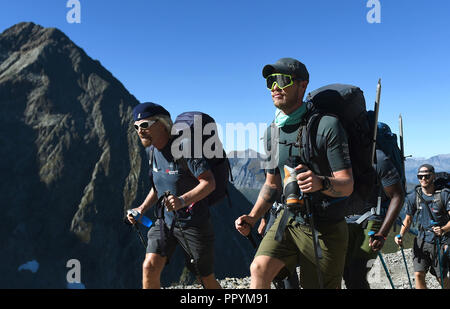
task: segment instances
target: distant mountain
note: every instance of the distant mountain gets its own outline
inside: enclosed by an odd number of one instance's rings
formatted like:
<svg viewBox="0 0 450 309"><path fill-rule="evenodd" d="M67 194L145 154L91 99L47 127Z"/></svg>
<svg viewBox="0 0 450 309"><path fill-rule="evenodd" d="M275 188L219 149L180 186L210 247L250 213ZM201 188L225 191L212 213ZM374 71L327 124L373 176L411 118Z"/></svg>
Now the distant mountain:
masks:
<svg viewBox="0 0 450 309"><path fill-rule="evenodd" d="M262 155L250 149L245 151L234 151L227 154L229 159L234 180L234 185L239 188L260 189L265 179L264 171L261 167L262 161Z"/></svg>
<svg viewBox="0 0 450 309"><path fill-rule="evenodd" d="M408 183L418 184L417 175L418 168L424 163L430 164L434 166L436 172L450 172L450 154L441 154L428 158L407 158L405 164L405 169L406 179Z"/></svg>

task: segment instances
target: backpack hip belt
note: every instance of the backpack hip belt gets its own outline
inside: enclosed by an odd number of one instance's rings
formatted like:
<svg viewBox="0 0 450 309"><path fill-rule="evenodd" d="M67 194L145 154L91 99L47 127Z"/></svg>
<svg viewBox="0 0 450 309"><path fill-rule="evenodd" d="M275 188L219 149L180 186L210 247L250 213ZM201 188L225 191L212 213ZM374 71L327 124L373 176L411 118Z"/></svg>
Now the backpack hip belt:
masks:
<svg viewBox="0 0 450 309"><path fill-rule="evenodd" d="M368 211L362 215L361 216L358 220L355 221L355 223L360 224L370 217L370 216L375 215L380 216L381 214L381 193L378 195L377 202L377 206L375 207L373 207ZM381 187L380 186L380 190L381 192Z"/></svg>
<svg viewBox="0 0 450 309"><path fill-rule="evenodd" d="M301 207L288 207L284 204L278 204L279 211L284 210L277 229L275 236L275 241L281 242L286 228L288 224L292 223L294 220L298 224L306 226L310 226L309 220L307 216L306 211Z"/></svg>
<svg viewBox="0 0 450 309"><path fill-rule="evenodd" d="M272 206L271 210L270 210L273 215L277 215L284 207L282 203L274 202L274 204Z"/></svg>
<svg viewBox="0 0 450 309"><path fill-rule="evenodd" d="M361 216L358 220L355 221L356 224L360 224L364 222L367 219L373 215L378 215L375 207L372 207L371 209L362 215Z"/></svg>

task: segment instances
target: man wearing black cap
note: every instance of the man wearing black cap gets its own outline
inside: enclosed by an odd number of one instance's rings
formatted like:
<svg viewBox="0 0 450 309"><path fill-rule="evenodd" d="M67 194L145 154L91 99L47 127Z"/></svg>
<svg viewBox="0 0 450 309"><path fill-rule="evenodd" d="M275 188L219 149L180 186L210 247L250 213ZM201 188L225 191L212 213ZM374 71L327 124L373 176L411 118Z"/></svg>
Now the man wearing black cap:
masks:
<svg viewBox="0 0 450 309"><path fill-rule="evenodd" d="M276 137L272 134L270 143L266 140L267 149L271 148L266 166L266 179L256 203L249 214L239 217L235 222L236 229L243 235L247 235L256 222L266 213L283 192L283 181L285 177L284 164L290 156L299 156L305 164L296 165L298 185L302 192L312 196L312 209L323 257L317 265L313 247L312 232L309 220L302 211L293 214L286 209L281 212L261 243L250 268L251 274L251 288L270 288L270 283L275 277L280 278L293 274L298 263L300 267L300 283L303 288L317 288L322 287L334 289L340 287L344 266L347 243L347 226L340 205L353 191L353 179L346 133L337 118L332 116L323 116L318 125L313 156L314 160L310 162L305 162L303 153L296 144L299 126L306 114L306 106L303 99L309 80L309 74L303 63L291 58L281 58L274 64L265 66L262 71L276 109L275 119L273 124L276 128L270 132L279 132ZM321 207L322 203L334 204L329 207ZM319 279L318 268L323 280Z"/></svg>
<svg viewBox="0 0 450 309"><path fill-rule="evenodd" d="M150 229L148 233L148 243L146 255L143 265L143 288L160 288L160 274L179 243L182 247L186 254L188 268L198 276L205 288L221 288L214 275L213 269L214 257L213 247L214 235L207 202L203 199L215 190L215 180L206 160L202 158L185 158L185 165L174 159L171 149L174 139L171 134L172 123L169 112L161 106L154 103L149 102L137 105L133 111L135 129L144 147L153 149L147 153L153 153L149 159L151 188L144 202L134 209L143 215L153 204L159 211L159 220ZM129 222L136 223L132 215L128 215ZM170 191L170 196L165 197L166 191ZM155 205L159 200L161 204Z"/></svg>
<svg viewBox="0 0 450 309"><path fill-rule="evenodd" d="M433 166L428 164L424 164L419 167L417 176L421 184L405 198L406 215L399 236L403 236L409 228L415 214L419 225L419 234L414 240L413 255L416 289L427 289L425 276L429 269L439 282L442 273L445 288L449 289L449 280L447 277L448 265L442 258L440 264L438 258L443 256L444 247L442 244L447 243L450 237L450 191L446 189L440 190L436 190L434 183L435 177L435 171ZM397 238L396 236L395 241L398 245L402 245L402 241L403 237ZM437 247L440 247L440 254L438 254Z"/></svg>

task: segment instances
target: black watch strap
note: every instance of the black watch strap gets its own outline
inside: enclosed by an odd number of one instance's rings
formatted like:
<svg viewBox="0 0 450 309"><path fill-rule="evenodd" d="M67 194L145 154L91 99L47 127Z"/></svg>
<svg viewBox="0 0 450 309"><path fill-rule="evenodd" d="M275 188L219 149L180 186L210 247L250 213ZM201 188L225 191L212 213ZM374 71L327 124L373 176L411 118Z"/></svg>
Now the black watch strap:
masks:
<svg viewBox="0 0 450 309"><path fill-rule="evenodd" d="M322 179L322 189L320 189L320 192L326 191L331 187L331 183L329 178L326 176L325 175Z"/></svg>

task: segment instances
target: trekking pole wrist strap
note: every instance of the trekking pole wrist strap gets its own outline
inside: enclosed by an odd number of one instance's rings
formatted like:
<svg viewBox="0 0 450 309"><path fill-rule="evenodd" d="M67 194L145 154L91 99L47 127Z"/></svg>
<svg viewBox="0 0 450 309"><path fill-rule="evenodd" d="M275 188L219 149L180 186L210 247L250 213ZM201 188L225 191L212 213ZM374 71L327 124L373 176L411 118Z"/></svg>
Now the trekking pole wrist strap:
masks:
<svg viewBox="0 0 450 309"><path fill-rule="evenodd" d="M183 197L181 196L180 196L177 198L181 201L181 205L180 208L184 208L186 205L186 203Z"/></svg>

